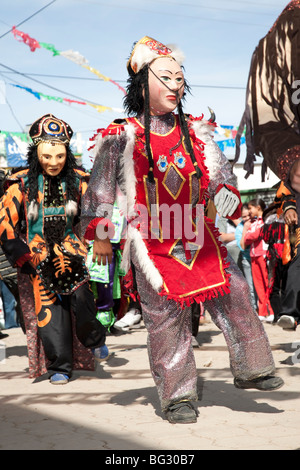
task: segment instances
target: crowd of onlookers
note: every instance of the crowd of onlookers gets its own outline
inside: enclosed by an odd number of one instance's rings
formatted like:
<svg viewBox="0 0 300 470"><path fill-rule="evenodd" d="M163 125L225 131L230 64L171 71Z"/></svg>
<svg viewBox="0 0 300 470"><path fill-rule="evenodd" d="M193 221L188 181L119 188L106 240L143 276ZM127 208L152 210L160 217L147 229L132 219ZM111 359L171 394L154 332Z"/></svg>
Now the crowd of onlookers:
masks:
<svg viewBox="0 0 300 470"><path fill-rule="evenodd" d="M276 215L265 216L266 205L263 199L257 198L243 204L240 218L233 220L219 217L217 213L215 222L220 232L220 240L225 244L229 254L243 273L249 286L252 306L257 313L261 321L273 323L277 322L281 306L281 298L285 286L287 271L287 265L283 264L281 256L284 242L283 231L272 230L274 224L284 226L283 221L279 222ZM0 338L6 336L1 330L16 327L23 327L17 284L17 270L11 267L0 248L0 288L2 307L2 322L0 315ZM141 324L142 314L138 301L134 301L128 297L125 302L115 298L115 306L113 310L113 321L110 321L109 328L112 332L119 330L126 331L133 327L137 327ZM204 312L201 305L192 309L193 327L193 337L197 334L199 321L204 320Z"/></svg>
<svg viewBox="0 0 300 470"><path fill-rule="evenodd" d="M252 305L261 320L273 323L277 322L280 309L280 300L285 286L287 266L282 263L282 253L284 242L284 221L278 219L276 213L268 214L267 208L264 200L260 198L250 200L242 205L241 219L231 220L227 219L221 220L217 218L217 225L221 233L220 239L226 246L228 251L243 273L249 285ZM277 230L279 225L282 230Z"/></svg>

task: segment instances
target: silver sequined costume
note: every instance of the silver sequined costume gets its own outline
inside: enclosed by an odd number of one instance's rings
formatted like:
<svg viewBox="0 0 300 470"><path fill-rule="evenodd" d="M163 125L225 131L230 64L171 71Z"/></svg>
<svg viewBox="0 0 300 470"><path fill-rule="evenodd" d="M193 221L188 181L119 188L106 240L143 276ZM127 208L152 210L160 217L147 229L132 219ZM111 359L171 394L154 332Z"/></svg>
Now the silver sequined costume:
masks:
<svg viewBox="0 0 300 470"><path fill-rule="evenodd" d="M148 348L151 371L159 393L162 409L166 410L170 404L183 400L197 400L197 374L195 360L191 342L191 314L190 307L185 308L173 299L160 295L160 276L137 229L129 225L124 251L124 265L130 266L130 262L134 264L137 284L144 320L148 333ZM230 292L208 297L204 304L216 325L222 330L228 346L231 369L234 377L244 380L272 374L275 368L270 347L264 330L256 313L252 311L248 286L242 274L228 256L226 270L230 277ZM133 154L137 139L135 127L126 122L119 126L118 132L107 131L97 138L95 148L95 160L88 189L83 200L82 215L82 227L84 232L92 220L99 217L110 217L118 186L125 198L128 221L134 218L136 206L135 175ZM194 130L205 144L205 163L209 173L208 193L212 200L219 184L225 183L235 185L236 179L231 170L230 164L214 142L205 124L199 121ZM151 132L164 137L174 124L174 118L172 114L159 117L151 117ZM179 244L176 255L183 259L185 255L183 248L181 254Z"/></svg>

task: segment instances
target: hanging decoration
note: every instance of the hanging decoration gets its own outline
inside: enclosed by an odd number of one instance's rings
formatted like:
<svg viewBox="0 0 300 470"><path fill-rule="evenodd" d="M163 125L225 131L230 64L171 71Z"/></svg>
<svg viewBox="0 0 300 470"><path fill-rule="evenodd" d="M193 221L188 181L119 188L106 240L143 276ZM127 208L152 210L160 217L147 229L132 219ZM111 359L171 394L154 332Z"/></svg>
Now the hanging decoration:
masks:
<svg viewBox="0 0 300 470"><path fill-rule="evenodd" d="M215 129L215 138L216 142L220 149L224 152L226 149L235 147L236 145L235 139L237 132L238 128L237 126L227 125L218 125ZM242 137L241 136L241 140L240 145L245 144L245 131Z"/></svg>
<svg viewBox="0 0 300 470"><path fill-rule="evenodd" d="M122 109L113 107L109 107L92 103L85 101L80 101L71 99L48 95L31 89L31 88L14 84L10 84L10 85L24 90L30 93L40 100L46 100L55 101L61 103L75 104L84 105L88 105L92 107L101 113L105 111L111 111L118 112L122 113L124 111Z"/></svg>
<svg viewBox="0 0 300 470"><path fill-rule="evenodd" d="M86 58L82 56L79 52L71 50L60 51L52 44L37 41L37 40L31 37L27 34L17 29L13 25L12 32L17 40L24 43L29 46L32 52L39 48L44 48L48 50L53 53L53 56L62 56L69 60L70 60L88 70L99 78L104 81L110 82L117 87L126 95L126 90L122 87L116 82L110 78L102 74L94 68L90 66Z"/></svg>
<svg viewBox="0 0 300 470"><path fill-rule="evenodd" d="M99 78L104 81L110 82L116 86L125 94L127 93L120 85L108 77L102 74L97 70L89 65L88 60L77 51L70 50L62 51L57 50L53 44L46 43L37 41L36 39L32 38L27 34L13 27L12 32L17 40L24 43L29 46L32 52L39 48L44 48L52 52L53 56L62 56L67 59L88 70ZM235 147L235 138L238 128L233 126L222 126L224 125L215 127L215 134L216 142L222 151L224 151L228 148ZM86 102L77 101L73 100L45 95L32 90L30 88L18 86L33 94L38 99L48 99L63 102L73 103L91 106L99 112L103 112L107 110L111 111L123 112L123 110ZM245 135L243 135L241 139L241 144L245 144Z"/></svg>

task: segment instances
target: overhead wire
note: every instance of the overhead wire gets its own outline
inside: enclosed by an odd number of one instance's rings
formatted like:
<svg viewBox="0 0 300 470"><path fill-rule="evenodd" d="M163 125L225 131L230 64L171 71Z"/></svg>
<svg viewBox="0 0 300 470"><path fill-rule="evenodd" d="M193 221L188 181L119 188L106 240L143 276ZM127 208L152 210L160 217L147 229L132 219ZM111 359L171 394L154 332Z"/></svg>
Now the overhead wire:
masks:
<svg viewBox="0 0 300 470"><path fill-rule="evenodd" d="M21 130L22 132L23 130L23 128L14 111L9 101L8 100L6 94L5 96L0 87L0 91L3 96L4 99L10 110L12 115L16 121L19 126ZM0 74L1 76L1 72Z"/></svg>
<svg viewBox="0 0 300 470"><path fill-rule="evenodd" d="M0 65L10 71L7 73L15 73L35 82L59 92L60 93L65 93L77 99L87 101L82 98L68 92L66 93L58 88L33 78L33 76L42 76L56 78L78 79L83 80L99 80L96 78L74 77L66 76L39 74L25 74L3 64ZM245 87L217 85L195 84L191 84L191 87L196 88L207 88L226 89L245 90ZM240 13L242 10L237 10L219 7L199 5L189 3L188 6L192 7L210 9ZM56 2L58 0L53 0L17 24L16 27L18 27L26 22ZM268 4L261 2L255 2L243 1L243 4L250 5L270 6L274 7L274 5ZM229 21L224 19L220 20L215 18L203 18L202 16L197 18L203 20L228 22L231 23L237 23L234 21ZM181 6L179 5L187 6L187 4L182 4L177 2L173 2L169 0L161 0L159 4L171 4ZM89 0L85 0L85 3L92 3L100 5L104 5L107 3ZM1 39L11 32L13 28L11 28L0 36ZM112 4L109 2L108 6L117 7L124 7L124 5L116 4ZM261 26L253 23L247 23L238 21L239 24L246 24L250 25ZM240 1L231 0L232 3L240 3ZM152 11L137 8L140 10L150 12ZM130 5L126 4L126 8L130 8ZM119 80L115 80L121 83L125 81ZM177 13L171 11L171 13L176 15ZM191 15L184 15L183 16L190 17ZM20 125L15 115L14 116L18 123ZM178 13L181 17L183 14ZM192 18L196 18L193 14ZM253 13L248 11L247 13ZM11 109L13 114L12 107ZM76 0L79 1L83 0Z"/></svg>
<svg viewBox="0 0 300 470"><path fill-rule="evenodd" d="M42 77L55 78L73 80L74 80L100 81L99 80L98 78L90 77L82 77L76 76L62 75L50 74L30 73L26 73L26 76L30 77L31 76L38 76ZM208 88L227 89L231 89L244 90L247 88L244 86L233 86L219 85L197 84L191 84L189 85L193 88ZM113 81L115 81L119 83L126 83L126 80L117 80L117 79ZM8 71L9 72L3 72L3 74L15 73L16 72L12 72Z"/></svg>
<svg viewBox="0 0 300 470"><path fill-rule="evenodd" d="M199 4L183 3L179 3L168 0L151 0L153 1L161 4L181 6L188 7L206 9L211 10L215 10L225 12L239 13L246 14L244 13L251 14L258 14L257 10L256 12L250 11L240 10L228 8L223 8L219 6L210 6ZM271 14L268 12L259 12L259 15L264 15L268 16ZM252 4L248 2L247 2L243 2L243 4ZM259 5L266 5L268 4L264 4L260 3ZM254 3L254 5L258 5L258 3Z"/></svg>
<svg viewBox="0 0 300 470"><path fill-rule="evenodd" d="M92 103L96 105L99 104L92 101L91 101L70 93L71 92L66 92L58 88L51 85L45 83L40 80L30 77L29 75L18 71L4 64L0 63L0 66L5 68L15 73L31 80L42 85L52 89L59 92L59 93L66 94L82 101L88 101Z"/></svg>
<svg viewBox="0 0 300 470"><path fill-rule="evenodd" d="M91 117L95 117L95 114L92 112L90 112L86 109L80 109L76 107L73 107L73 111L79 112L86 115ZM18 123L22 130L22 126L16 117L15 113L13 112L12 107L9 103L6 95L6 102L10 109L15 119ZM10 77L10 81L13 82L18 85L24 85L23 83ZM5 83L7 84L6 78L3 73L0 72L0 77L1 75L4 79ZM62 104L66 106L70 106L71 105L64 102L60 102L60 104ZM97 119L101 121L106 122L103 118L98 116ZM79 98L83 101L86 101L82 98ZM61 93L67 94L67 92L63 92ZM46 83L45 86L47 86Z"/></svg>
<svg viewBox="0 0 300 470"><path fill-rule="evenodd" d="M227 23L242 25L251 26L257 26L259 27L266 25L252 22L247 22L239 20L233 21L235 20L228 20L223 17L219 18L206 17L183 13L172 10L167 12L168 15L173 16L178 16L181 18L189 18L198 20L203 21ZM95 4L101 6L108 6L114 8L125 8L127 11L130 7L127 1L126 4L116 3L101 1L100 2L93 0L77 0L77 1L86 3L90 3ZM134 6L134 11L141 11L147 13L160 14L161 16L162 11L146 9ZM174 5L178 5L176 2Z"/></svg>
<svg viewBox="0 0 300 470"><path fill-rule="evenodd" d="M40 13L51 5L57 1L58 0L52 0L52 1L45 5L23 20L16 25L18 27L28 21L35 16ZM18 124L23 132L23 128L16 115L13 109L6 96L5 100L10 110L12 115ZM12 31L12 27L10 29L1 35L0 36L0 40ZM4 24L6 23L2 21L0 21Z"/></svg>
<svg viewBox="0 0 300 470"><path fill-rule="evenodd" d="M16 25L14 26L18 27L20 26L47 8L52 4L56 2L58 0L52 0L52 1L32 14ZM9 30L0 36L0 40L12 31L12 28L9 29Z"/></svg>

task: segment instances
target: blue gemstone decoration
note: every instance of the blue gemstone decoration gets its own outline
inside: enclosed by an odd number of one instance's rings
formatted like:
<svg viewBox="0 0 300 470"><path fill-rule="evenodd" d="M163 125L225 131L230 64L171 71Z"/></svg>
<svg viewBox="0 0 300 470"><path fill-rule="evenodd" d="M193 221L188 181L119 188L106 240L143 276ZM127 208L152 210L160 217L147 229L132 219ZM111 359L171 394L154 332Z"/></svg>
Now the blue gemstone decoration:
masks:
<svg viewBox="0 0 300 470"><path fill-rule="evenodd" d="M53 122L49 124L49 128L54 131L58 130L59 128L58 124Z"/></svg>
<svg viewBox="0 0 300 470"><path fill-rule="evenodd" d="M164 155L160 155L157 164L158 168L161 172L165 172L167 170L168 164L167 157Z"/></svg>
<svg viewBox="0 0 300 470"><path fill-rule="evenodd" d="M177 166L177 167L181 169L185 167L186 162L186 158L183 156L181 152L179 152L174 154L174 161Z"/></svg>

